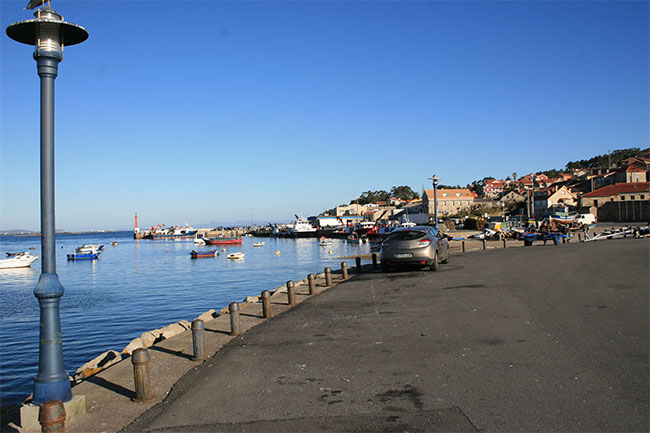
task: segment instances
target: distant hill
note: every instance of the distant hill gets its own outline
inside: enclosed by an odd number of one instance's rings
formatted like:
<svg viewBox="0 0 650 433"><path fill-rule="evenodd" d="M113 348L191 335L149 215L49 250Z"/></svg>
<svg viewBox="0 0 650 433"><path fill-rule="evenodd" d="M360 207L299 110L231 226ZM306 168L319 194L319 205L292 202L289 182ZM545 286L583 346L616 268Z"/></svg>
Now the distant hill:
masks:
<svg viewBox="0 0 650 433"><path fill-rule="evenodd" d="M0 233L5 234L13 235L16 234L24 234L39 233L34 231L23 229L13 229L11 230L0 230Z"/></svg>

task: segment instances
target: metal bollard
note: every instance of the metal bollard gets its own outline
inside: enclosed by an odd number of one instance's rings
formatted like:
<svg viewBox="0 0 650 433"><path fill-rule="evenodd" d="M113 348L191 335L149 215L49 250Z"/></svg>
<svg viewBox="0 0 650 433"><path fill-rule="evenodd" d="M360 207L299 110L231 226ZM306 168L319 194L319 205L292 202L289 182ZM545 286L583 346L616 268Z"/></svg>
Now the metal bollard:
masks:
<svg viewBox="0 0 650 433"><path fill-rule="evenodd" d="M505 237L503 240L503 248L507 248L507 241Z"/></svg>
<svg viewBox="0 0 650 433"><path fill-rule="evenodd" d="M466 240L462 240L462 251L463 253L466 252L465 241Z"/></svg>
<svg viewBox="0 0 650 433"><path fill-rule="evenodd" d="M313 295L316 293L315 290L315 281L314 276L311 272L307 277L308 281L309 291L309 295Z"/></svg>
<svg viewBox="0 0 650 433"><path fill-rule="evenodd" d="M582 238L581 233L578 233L578 241L581 242L582 240Z"/></svg>
<svg viewBox="0 0 650 433"><path fill-rule="evenodd" d="M377 255L378 254L374 253L372 255L372 265L373 269L377 269L378 267L378 262Z"/></svg>
<svg viewBox="0 0 650 433"><path fill-rule="evenodd" d="M344 280L348 279L348 271L347 264L346 262L342 262L341 265L342 275L342 277Z"/></svg>
<svg viewBox="0 0 650 433"><path fill-rule="evenodd" d="M295 286L294 282L292 280L288 280L286 284L287 289L288 305L295 305L295 289L294 291Z"/></svg>
<svg viewBox="0 0 650 433"><path fill-rule="evenodd" d="M270 293L268 290L264 290L261 294L263 311L263 318L271 318L272 316L270 301Z"/></svg>
<svg viewBox="0 0 650 433"><path fill-rule="evenodd" d="M360 274L361 272L361 259L360 257L356 257L355 259L356 265L356 274Z"/></svg>
<svg viewBox="0 0 650 433"><path fill-rule="evenodd" d="M151 390L149 365L150 357L147 348L139 348L132 352L132 360L134 375L135 389L136 397L131 400L140 403L148 403L154 400Z"/></svg>
<svg viewBox="0 0 650 433"><path fill-rule="evenodd" d="M235 336L240 335L240 329L239 312L240 308L238 302L233 302L229 304L229 308L231 327L231 331L230 335Z"/></svg>
<svg viewBox="0 0 650 433"><path fill-rule="evenodd" d="M194 319L191 324L192 335L193 345L193 354L192 360L196 361L200 361L205 358L204 351L204 332L205 326L204 322L200 319Z"/></svg>
<svg viewBox="0 0 650 433"><path fill-rule="evenodd" d="M62 400L51 400L45 402L40 405L38 421L41 425L41 431L44 433L65 433L65 425L66 415Z"/></svg>
<svg viewBox="0 0 650 433"><path fill-rule="evenodd" d="M328 287L332 285L331 269L328 267L326 267L325 270L325 276L326 286Z"/></svg>
<svg viewBox="0 0 650 433"><path fill-rule="evenodd" d="M482 249L485 250L486 248L486 241L484 238L482 241Z"/></svg>

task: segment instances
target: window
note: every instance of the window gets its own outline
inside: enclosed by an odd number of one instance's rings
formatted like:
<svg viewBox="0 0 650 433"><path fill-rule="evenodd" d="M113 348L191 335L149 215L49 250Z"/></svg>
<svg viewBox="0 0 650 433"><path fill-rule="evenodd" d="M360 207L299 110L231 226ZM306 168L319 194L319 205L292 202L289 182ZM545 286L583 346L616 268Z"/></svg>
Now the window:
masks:
<svg viewBox="0 0 650 433"><path fill-rule="evenodd" d="M644 200L645 198L645 197L642 193L640 196L640 200Z"/></svg>
<svg viewBox="0 0 650 433"><path fill-rule="evenodd" d="M631 200L635 200L635 196L633 195L631 195L629 199Z"/></svg>
<svg viewBox="0 0 650 433"><path fill-rule="evenodd" d="M621 201L625 201L625 197L623 194L620 198Z"/></svg>
<svg viewBox="0 0 650 433"><path fill-rule="evenodd" d="M594 200L593 202L593 206L597 207L598 205L598 200Z"/></svg>

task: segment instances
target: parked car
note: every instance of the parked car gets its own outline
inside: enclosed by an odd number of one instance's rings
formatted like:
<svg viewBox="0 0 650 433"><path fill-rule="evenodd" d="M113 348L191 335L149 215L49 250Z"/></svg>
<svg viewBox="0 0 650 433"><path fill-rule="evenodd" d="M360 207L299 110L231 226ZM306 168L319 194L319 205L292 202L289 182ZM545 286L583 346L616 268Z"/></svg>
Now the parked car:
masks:
<svg viewBox="0 0 650 433"><path fill-rule="evenodd" d="M439 231L435 227L423 226L416 226L414 227L402 227L395 229L381 245L380 256L381 266L382 272L389 272L394 266L407 265L426 266L433 271L437 271L439 263L448 263L450 259L450 253L448 239Z"/></svg>

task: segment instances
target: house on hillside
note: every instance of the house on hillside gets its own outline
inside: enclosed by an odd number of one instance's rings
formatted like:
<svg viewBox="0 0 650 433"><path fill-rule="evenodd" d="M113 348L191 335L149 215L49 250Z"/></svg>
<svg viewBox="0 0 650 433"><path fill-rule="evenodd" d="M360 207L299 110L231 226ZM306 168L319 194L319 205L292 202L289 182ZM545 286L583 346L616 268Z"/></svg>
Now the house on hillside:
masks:
<svg viewBox="0 0 650 433"><path fill-rule="evenodd" d="M497 179L490 179L485 182L483 189L483 195L487 198L495 198L502 194L504 189L504 181Z"/></svg>
<svg viewBox="0 0 650 433"><path fill-rule="evenodd" d="M477 195L464 187L459 189L436 189L438 216L450 215L465 211L469 211L472 207ZM433 217L434 213L434 189L424 190L423 198L422 200L424 211Z"/></svg>
<svg viewBox="0 0 650 433"><path fill-rule="evenodd" d="M552 187L542 188L538 190L535 190L534 197L535 218L541 218L552 209L561 206L569 206L574 207L578 204L576 195L571 190L565 186L559 187Z"/></svg>
<svg viewBox="0 0 650 433"><path fill-rule="evenodd" d="M632 222L639 221L646 222L650 221L650 182L627 182L610 185L582 195L580 202L581 212L590 212L597 215L599 221L609 221Z"/></svg>
<svg viewBox="0 0 650 433"><path fill-rule="evenodd" d="M506 193L502 195L499 199L499 201L504 201L502 202L509 203L522 202L526 200L527 198L525 195L513 190Z"/></svg>

